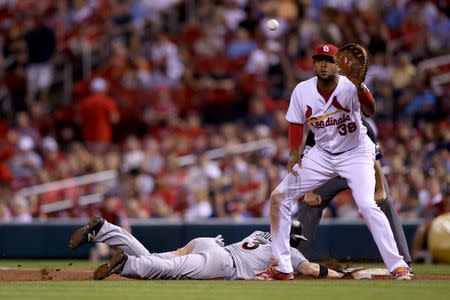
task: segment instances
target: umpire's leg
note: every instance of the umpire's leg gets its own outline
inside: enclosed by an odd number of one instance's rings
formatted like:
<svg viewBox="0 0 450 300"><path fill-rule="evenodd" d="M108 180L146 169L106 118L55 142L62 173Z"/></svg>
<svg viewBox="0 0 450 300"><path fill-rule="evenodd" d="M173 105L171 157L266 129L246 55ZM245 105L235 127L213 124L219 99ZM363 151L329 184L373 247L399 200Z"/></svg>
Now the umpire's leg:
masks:
<svg viewBox="0 0 450 300"><path fill-rule="evenodd" d="M323 211L334 197L340 192L349 188L346 180L340 177L335 177L326 182L325 184L315 190L315 193L321 196L322 202L319 206L313 207L302 201L299 205L299 211L297 217L298 221L302 223L303 227L303 234L309 241L301 241L298 247L300 251L306 258L310 258L310 252L315 239L316 232L322 216Z"/></svg>
<svg viewBox="0 0 450 300"><path fill-rule="evenodd" d="M385 214L387 218L393 233L397 246L400 255L402 255L405 262L410 264L412 261L407 243L403 228L398 215L393 205L393 199L386 178L383 173L383 184L387 195L386 199L380 206L381 211Z"/></svg>

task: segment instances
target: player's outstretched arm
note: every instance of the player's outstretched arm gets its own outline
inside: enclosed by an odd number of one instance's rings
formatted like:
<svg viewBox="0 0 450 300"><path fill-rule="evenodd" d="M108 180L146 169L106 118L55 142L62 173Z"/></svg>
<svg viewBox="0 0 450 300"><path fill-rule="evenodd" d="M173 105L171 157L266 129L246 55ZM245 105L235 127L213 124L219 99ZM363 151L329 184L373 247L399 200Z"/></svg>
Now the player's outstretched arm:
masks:
<svg viewBox="0 0 450 300"><path fill-rule="evenodd" d="M364 115L368 117L372 116L375 112L375 101L373 96L370 91L365 85L366 84L362 83L361 86L357 87L358 99L361 105L361 108Z"/></svg>
<svg viewBox="0 0 450 300"><path fill-rule="evenodd" d="M298 268L298 272L303 275L318 278L341 278L345 275L344 274L328 268L325 266L316 263L312 263L308 261L305 262L301 264L300 264Z"/></svg>
<svg viewBox="0 0 450 300"><path fill-rule="evenodd" d="M294 167L297 163L300 167L301 165L301 158L299 154L298 150L292 149L291 148L287 165L288 172L294 175L294 176L298 176L298 172L294 169Z"/></svg>
<svg viewBox="0 0 450 300"><path fill-rule="evenodd" d="M387 196L384 186L383 181L383 173L381 165L379 161L380 160L376 160L374 165L375 173L376 184L375 187L375 202L379 205L384 202Z"/></svg>
<svg viewBox="0 0 450 300"><path fill-rule="evenodd" d="M287 165L288 172L294 175L294 176L298 176L298 172L294 168L295 164L301 165L301 159L299 149L301 142L302 144L304 124L290 123L288 128L289 132L289 136L288 137L289 141L290 153L289 159Z"/></svg>

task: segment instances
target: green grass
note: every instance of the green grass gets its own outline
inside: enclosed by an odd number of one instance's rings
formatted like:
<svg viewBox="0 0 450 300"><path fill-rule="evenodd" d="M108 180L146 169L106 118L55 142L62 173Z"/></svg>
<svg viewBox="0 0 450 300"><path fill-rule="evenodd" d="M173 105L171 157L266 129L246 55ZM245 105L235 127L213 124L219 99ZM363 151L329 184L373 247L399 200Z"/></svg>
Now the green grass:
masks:
<svg viewBox="0 0 450 300"><path fill-rule="evenodd" d="M223 281L205 281L183 280L178 281L162 280L142 281L137 280L133 281L77 281L55 282L50 281L34 282L0 282L0 299L71 299L84 300L93 299L97 300L108 299L158 299L191 300L206 299L210 300L257 299L283 300L292 299L330 299L337 300L341 299L350 300L362 299L366 300L377 299L406 299L410 300L419 299L437 300L442 299L450 299L450 281L413 280L404 282L389 280L339 281L307 280L288 282ZM94 269L98 264L80 260L48 261L20 260L0 260L0 267L16 267L20 264L22 268L32 268L55 267L67 269ZM413 270L417 273L450 274L450 265L415 265ZM361 266L380 267L381 265L355 263L354 266Z"/></svg>
<svg viewBox="0 0 450 300"><path fill-rule="evenodd" d="M413 281L409 282L387 281L311 281L277 282L209 281L110 281L100 282L89 281L85 282L17 282L0 285L0 299L96 299L184 299L188 300L207 299L213 300L226 299L313 299L362 299L366 300L375 299L431 299L435 300L448 298L450 294L450 286L448 282L442 281Z"/></svg>

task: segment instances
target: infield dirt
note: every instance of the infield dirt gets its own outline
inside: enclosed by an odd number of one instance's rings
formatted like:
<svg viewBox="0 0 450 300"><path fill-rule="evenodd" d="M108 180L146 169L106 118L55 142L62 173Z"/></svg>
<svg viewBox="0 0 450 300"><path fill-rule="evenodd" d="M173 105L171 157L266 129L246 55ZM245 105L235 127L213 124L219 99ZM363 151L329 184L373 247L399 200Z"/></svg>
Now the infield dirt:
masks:
<svg viewBox="0 0 450 300"><path fill-rule="evenodd" d="M0 269L0 282L9 281L82 281L93 280L93 270L68 270L56 268L45 268L41 269ZM450 275L432 274L420 274L414 273L414 280L450 280ZM104 280L132 280L117 275L114 275ZM311 280L311 278L302 277L298 277L297 280ZM378 278L375 280L391 280L387 278ZM336 281L340 279L332 279Z"/></svg>

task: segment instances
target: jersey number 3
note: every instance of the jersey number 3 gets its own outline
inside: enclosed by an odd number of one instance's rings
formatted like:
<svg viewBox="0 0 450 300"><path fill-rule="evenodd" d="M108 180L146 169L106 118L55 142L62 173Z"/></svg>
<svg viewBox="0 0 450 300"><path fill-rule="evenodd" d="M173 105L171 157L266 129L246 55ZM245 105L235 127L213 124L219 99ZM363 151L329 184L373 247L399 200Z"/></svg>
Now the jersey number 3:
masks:
<svg viewBox="0 0 450 300"><path fill-rule="evenodd" d="M250 242L245 242L242 244L242 248L246 250L253 250L259 247L260 243L260 242L254 240Z"/></svg>
<svg viewBox="0 0 450 300"><path fill-rule="evenodd" d="M344 136L355 131L357 127L356 123L355 122L351 122L349 123L345 123L340 125L338 128L339 129L338 132L341 136Z"/></svg>

